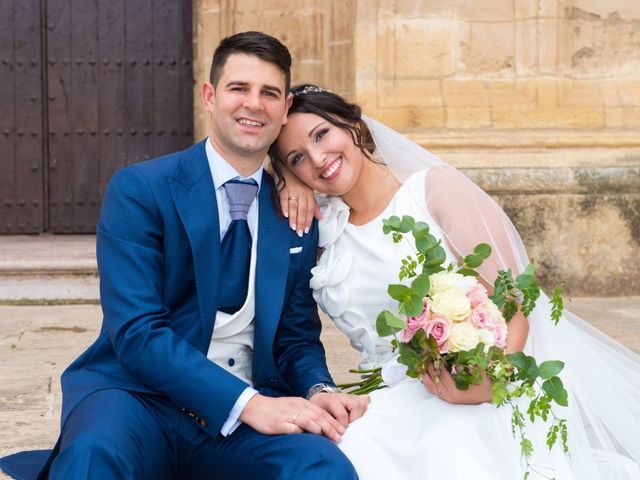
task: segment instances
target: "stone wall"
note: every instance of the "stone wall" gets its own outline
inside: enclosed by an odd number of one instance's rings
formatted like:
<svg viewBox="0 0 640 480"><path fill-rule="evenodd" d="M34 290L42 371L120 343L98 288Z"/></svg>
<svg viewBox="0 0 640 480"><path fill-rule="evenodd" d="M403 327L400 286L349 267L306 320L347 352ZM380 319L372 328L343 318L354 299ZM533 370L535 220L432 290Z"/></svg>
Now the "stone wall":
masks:
<svg viewBox="0 0 640 480"><path fill-rule="evenodd" d="M294 59L294 82L307 81L317 82L362 104L368 114L400 130L446 160L459 167L499 201L516 224L547 285L562 283L573 294L640 294L640 158L640 1L631 0L302 0L197 0L194 4L196 85L207 77L213 48L224 35L255 28L280 37L291 49ZM199 89L197 85L196 132L203 137L206 129L199 105Z"/></svg>

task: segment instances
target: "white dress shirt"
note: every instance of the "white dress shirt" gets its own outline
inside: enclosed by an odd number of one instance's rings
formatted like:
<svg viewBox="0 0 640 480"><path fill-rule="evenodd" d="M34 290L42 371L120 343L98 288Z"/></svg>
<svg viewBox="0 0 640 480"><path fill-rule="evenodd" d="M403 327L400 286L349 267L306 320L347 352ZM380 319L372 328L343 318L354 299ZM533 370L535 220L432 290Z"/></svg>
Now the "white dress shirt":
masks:
<svg viewBox="0 0 640 480"><path fill-rule="evenodd" d="M258 170L248 177L241 176L234 167L221 157L211 144L211 140L207 138L205 149L213 181L217 203L220 228L220 240L224 237L232 221L229 211L229 203L223 184L232 179L246 180L252 179L257 182L259 193L263 170L262 165ZM231 434L241 423L238 419L249 400L258 392L249 385L238 398L230 412L228 418L223 425L220 433L224 436ZM252 236L255 236L258 220L258 194L250 206L247 216L247 223Z"/></svg>

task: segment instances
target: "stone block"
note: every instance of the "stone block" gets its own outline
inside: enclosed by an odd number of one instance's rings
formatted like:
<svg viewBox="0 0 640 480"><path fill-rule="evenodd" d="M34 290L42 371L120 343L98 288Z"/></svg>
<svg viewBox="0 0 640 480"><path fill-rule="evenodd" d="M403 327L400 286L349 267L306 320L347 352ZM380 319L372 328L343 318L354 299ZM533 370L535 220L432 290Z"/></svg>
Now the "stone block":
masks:
<svg viewBox="0 0 640 480"><path fill-rule="evenodd" d="M537 107L537 85L535 79L518 79L514 81L500 80L495 80L487 82L489 90L490 98L492 109L511 108L533 108Z"/></svg>
<svg viewBox="0 0 640 480"><path fill-rule="evenodd" d="M538 108L543 109L555 109L558 105L558 95L557 78L540 78L536 80L537 88Z"/></svg>
<svg viewBox="0 0 640 480"><path fill-rule="evenodd" d="M493 126L497 128L598 128L604 127L604 113L602 108L578 108L548 109L526 108L515 108L509 109L499 108L492 111Z"/></svg>
<svg viewBox="0 0 640 480"><path fill-rule="evenodd" d="M620 127L624 126L625 122L624 115L624 109L621 107L609 107L605 106L605 127Z"/></svg>
<svg viewBox="0 0 640 480"><path fill-rule="evenodd" d="M397 17L408 18L458 18L458 13L460 6L466 0L440 0L436 1L428 0L412 0L408 1L404 0L399 1L393 0L391 1L385 1L381 2L391 14ZM383 10L383 5L380 10Z"/></svg>
<svg viewBox="0 0 640 480"><path fill-rule="evenodd" d="M578 9L586 13L605 19L612 15L616 15L625 20L631 20L640 18L640 3L633 0L609 0L605 1L599 0L572 0L571 5L573 8Z"/></svg>
<svg viewBox="0 0 640 480"><path fill-rule="evenodd" d="M538 0L538 18L555 19L560 16L559 7L559 0Z"/></svg>
<svg viewBox="0 0 640 480"><path fill-rule="evenodd" d="M516 73L519 76L533 73L537 70L538 62L538 37L537 20L533 19L519 20L515 24L515 51ZM516 2L517 4L530 2Z"/></svg>
<svg viewBox="0 0 640 480"><path fill-rule="evenodd" d="M414 108L407 107L403 108L382 108L378 110L378 120L395 129L418 128L444 128L446 125L446 116L444 107L422 108Z"/></svg>
<svg viewBox="0 0 640 480"><path fill-rule="evenodd" d="M487 107L490 105L488 89L485 81L481 80L467 79L442 79L442 92L446 107Z"/></svg>
<svg viewBox="0 0 640 480"><path fill-rule="evenodd" d="M477 108L479 107L457 108L448 107L446 111L446 128L458 128L462 129L471 128L479 128L491 126L491 110L485 107Z"/></svg>
<svg viewBox="0 0 640 480"><path fill-rule="evenodd" d="M486 0L481 2L477 1L465 1L461 2L458 12L460 19L471 22L503 22L512 21L514 17L514 3L519 3L519 1L505 0Z"/></svg>
<svg viewBox="0 0 640 480"><path fill-rule="evenodd" d="M558 106L562 108L565 107L598 107L605 106L601 95L600 82L595 80L561 79L557 79L558 97Z"/></svg>
<svg viewBox="0 0 640 480"><path fill-rule="evenodd" d="M538 13L537 6L537 0L514 0L514 12L516 20L533 19L537 18Z"/></svg>
<svg viewBox="0 0 640 480"><path fill-rule="evenodd" d="M425 20L401 20L393 23L391 35L382 41L391 43L392 49L385 49L385 56L383 60L384 74L388 76L393 75L404 77L409 76L418 76L424 78L439 78L453 74L455 70L455 61L454 54L457 36L457 24L453 22L432 22Z"/></svg>
<svg viewBox="0 0 640 480"><path fill-rule="evenodd" d="M513 73L514 67L515 47L514 43L515 27L514 22L501 22L497 23L474 23L470 25L468 36L461 49L461 58L464 71L471 74L480 74L494 77Z"/></svg>
<svg viewBox="0 0 640 480"><path fill-rule="evenodd" d="M538 64L539 72L543 74L553 74L557 73L558 67L558 20L544 19L538 20Z"/></svg>
<svg viewBox="0 0 640 480"><path fill-rule="evenodd" d="M379 82L378 89L379 94L378 103L380 107L439 107L443 105L442 93L440 80L410 79L405 79L397 78L390 80L384 79Z"/></svg>
<svg viewBox="0 0 640 480"><path fill-rule="evenodd" d="M611 79L602 79L598 81L600 89L602 99L603 103L606 107L616 107L621 105L620 97L618 91L618 81Z"/></svg>
<svg viewBox="0 0 640 480"><path fill-rule="evenodd" d="M577 295L598 291L600 295L622 295L636 292L640 286L640 277L635 273L640 266L640 248L638 227L640 223L640 169L637 165L626 167L544 168L528 167L484 168L465 170L468 175L500 203L519 231L531 257L537 265L542 284L548 288L561 283L570 294Z"/></svg>
<svg viewBox="0 0 640 480"><path fill-rule="evenodd" d="M637 231L640 198L637 194L611 195L588 194L576 195L555 193L531 195L500 195L497 199L516 226L526 244L529 255L538 266L538 274L542 284L547 287L563 284L569 294L578 295L584 292L596 292L600 295L618 295L639 290L640 283L637 272L639 268L637 251L640 232Z"/></svg>
<svg viewBox="0 0 640 480"><path fill-rule="evenodd" d="M623 120L624 126L629 127L640 127L640 107L636 106L637 107L625 107L623 110Z"/></svg>
<svg viewBox="0 0 640 480"><path fill-rule="evenodd" d="M636 106L640 106L640 79L628 79L624 80L620 80L618 83L618 90L620 99L623 106L633 107Z"/></svg>

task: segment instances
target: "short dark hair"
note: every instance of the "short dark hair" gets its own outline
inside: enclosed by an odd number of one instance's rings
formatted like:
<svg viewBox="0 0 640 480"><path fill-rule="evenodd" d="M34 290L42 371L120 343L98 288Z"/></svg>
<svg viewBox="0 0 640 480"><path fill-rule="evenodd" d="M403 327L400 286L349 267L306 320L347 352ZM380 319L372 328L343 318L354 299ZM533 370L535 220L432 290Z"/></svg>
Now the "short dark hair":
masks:
<svg viewBox="0 0 640 480"><path fill-rule="evenodd" d="M362 111L359 105L346 101L343 97L312 84L303 84L292 87L291 92L293 96L292 104L288 112L289 116L295 113L312 113L322 118L335 126L345 129L351 134L354 144L369 158L373 159L372 155L376 148L370 131L362 116ZM272 169L279 187L278 192L286 186L282 170L285 166L284 161L279 155L276 141L269 147L269 154L271 161ZM279 197L274 194L274 202L279 206Z"/></svg>
<svg viewBox="0 0 640 480"><path fill-rule="evenodd" d="M210 75L210 82L216 86L228 57L234 53L240 53L257 56L260 59L275 65L285 74L285 93L289 92L291 80L291 67L292 59L287 47L276 38L261 32L250 31L235 34L224 38L214 52Z"/></svg>

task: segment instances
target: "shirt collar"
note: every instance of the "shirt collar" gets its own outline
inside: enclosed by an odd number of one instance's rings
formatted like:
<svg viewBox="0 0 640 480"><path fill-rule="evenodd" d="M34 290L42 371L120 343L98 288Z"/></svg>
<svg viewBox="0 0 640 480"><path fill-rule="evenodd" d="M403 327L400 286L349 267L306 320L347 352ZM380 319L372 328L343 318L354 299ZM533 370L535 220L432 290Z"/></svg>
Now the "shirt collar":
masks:
<svg viewBox="0 0 640 480"><path fill-rule="evenodd" d="M254 173L247 177L241 176L234 167L225 160L213 147L211 143L211 139L207 138L205 146L207 158L209 165L215 189L222 187L227 181L237 178L242 180L253 179L258 184L258 190L260 190L263 170L263 166L260 166Z"/></svg>

